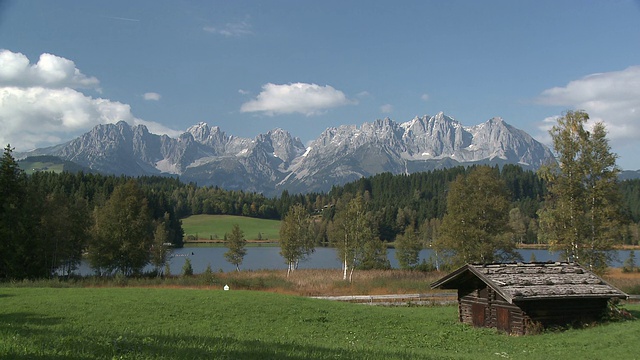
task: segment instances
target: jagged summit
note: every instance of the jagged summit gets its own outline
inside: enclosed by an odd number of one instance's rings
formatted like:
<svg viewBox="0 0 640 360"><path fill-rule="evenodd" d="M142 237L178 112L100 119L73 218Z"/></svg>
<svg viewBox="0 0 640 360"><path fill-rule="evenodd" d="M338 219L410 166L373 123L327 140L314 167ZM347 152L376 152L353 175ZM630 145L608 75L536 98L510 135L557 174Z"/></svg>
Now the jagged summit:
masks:
<svg viewBox="0 0 640 360"><path fill-rule="evenodd" d="M506 123L503 119L496 117L478 125L466 127L453 118L440 112L433 116L424 115L402 123L386 118L359 125L345 125L328 128L306 148L299 139L279 127L251 139L227 135L218 127L201 122L188 128L186 132L175 138L151 134L144 125L130 126L122 121L115 124L98 125L83 135L67 143L44 149L39 149L24 155L54 155L101 172L136 176L155 174L180 175L183 180L196 182L200 185L215 185L225 188L262 192L268 195L275 195L286 189L292 192L327 191L333 186L382 172L409 173L459 165L480 164L520 164L532 170L553 159L552 152L526 133Z"/></svg>

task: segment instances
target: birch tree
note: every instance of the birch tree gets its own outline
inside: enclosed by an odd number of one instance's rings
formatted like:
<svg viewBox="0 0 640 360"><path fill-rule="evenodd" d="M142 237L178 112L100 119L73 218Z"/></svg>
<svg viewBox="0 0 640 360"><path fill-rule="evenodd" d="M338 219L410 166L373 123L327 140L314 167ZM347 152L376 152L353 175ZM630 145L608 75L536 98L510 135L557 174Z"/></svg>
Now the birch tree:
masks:
<svg viewBox="0 0 640 360"><path fill-rule="evenodd" d="M287 214L284 218L280 230L280 255L284 258L287 265L287 276L298 267L299 262L305 260L314 250L314 237L311 228L312 224L310 215L302 205L296 204L290 208Z"/></svg>
<svg viewBox="0 0 640 360"><path fill-rule="evenodd" d="M156 222L155 227L151 252L151 264L155 267L157 276L161 277L166 264L171 253L171 243L169 226L170 222L170 214L165 212L163 219Z"/></svg>
<svg viewBox="0 0 640 360"><path fill-rule="evenodd" d="M404 269L411 269L418 265L419 261L419 254L423 247L423 243L416 233L413 224L406 227L404 234L397 235L395 241L395 256L398 261L401 268Z"/></svg>
<svg viewBox="0 0 640 360"><path fill-rule="evenodd" d="M231 233L225 234L228 251L224 255L228 262L236 266L236 271L240 271L240 265L242 264L244 256L246 255L246 241L244 237L244 232L240 228L238 224L234 224Z"/></svg>
<svg viewBox="0 0 640 360"><path fill-rule="evenodd" d="M512 260L519 257L515 251L515 244L511 239L508 223L509 215L509 204L505 182L498 177L497 170L487 166L480 166L471 171L468 175L460 175L450 185L447 197L447 209L440 228L440 234L434 241L434 248L442 255L446 254L451 264L455 266L467 263L490 263L496 261Z"/></svg>
<svg viewBox="0 0 640 360"><path fill-rule="evenodd" d="M611 152L606 135L605 126L600 122L595 123L591 131L584 129L590 116L584 111L568 111L550 131L558 163L544 168L539 172L547 180L548 194L544 206L539 212L541 237L547 239L552 249L561 251L567 260L580 263L595 271L602 271L612 259L613 245L621 236L620 196L617 183L619 169L616 165L617 156Z"/></svg>
<svg viewBox="0 0 640 360"><path fill-rule="evenodd" d="M336 247L338 256L343 265L343 280L347 280L347 275L351 283L354 270L364 259L366 252L365 246L367 242L376 241L380 242L373 230L374 227L370 215L367 211L363 197L357 194L357 197L351 200L347 205L336 213L332 222L329 234L331 243Z"/></svg>

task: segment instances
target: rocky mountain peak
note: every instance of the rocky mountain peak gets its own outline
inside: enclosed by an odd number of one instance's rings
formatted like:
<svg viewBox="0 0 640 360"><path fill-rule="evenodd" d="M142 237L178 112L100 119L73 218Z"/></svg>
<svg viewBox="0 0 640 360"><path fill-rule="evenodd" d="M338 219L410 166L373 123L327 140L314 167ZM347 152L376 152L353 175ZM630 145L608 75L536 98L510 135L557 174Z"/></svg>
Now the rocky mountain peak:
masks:
<svg viewBox="0 0 640 360"><path fill-rule="evenodd" d="M328 191L333 186L382 172L403 173L432 170L443 167L483 163L493 164L518 163L532 170L553 158L550 151L523 131L513 127L497 117L475 126L464 127L453 118L440 112L433 116L416 117L406 123L398 123L388 117L358 126L349 125L327 128L306 150L300 139L282 129L277 128L250 139L227 135L217 126L211 127L203 122L190 127L176 138L151 134L143 124L133 127L124 122L97 126L77 139L51 148L37 150L27 155L55 155L101 172L132 175L161 174L177 174L185 181L192 181L202 185L214 185L226 188L262 192L272 196L287 188L290 192Z"/></svg>

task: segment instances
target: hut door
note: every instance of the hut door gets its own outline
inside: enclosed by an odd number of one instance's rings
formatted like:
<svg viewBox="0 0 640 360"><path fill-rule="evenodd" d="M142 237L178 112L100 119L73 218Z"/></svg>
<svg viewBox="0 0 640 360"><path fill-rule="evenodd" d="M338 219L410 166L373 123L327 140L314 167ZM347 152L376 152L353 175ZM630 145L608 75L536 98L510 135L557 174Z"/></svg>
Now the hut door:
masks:
<svg viewBox="0 0 640 360"><path fill-rule="evenodd" d="M472 303L472 317L473 325L477 327L484 327L485 325L485 305L480 303Z"/></svg>
<svg viewBox="0 0 640 360"><path fill-rule="evenodd" d="M510 314L509 309L505 308L498 307L496 308L497 322L497 329L500 330L510 333L511 329L510 328Z"/></svg>

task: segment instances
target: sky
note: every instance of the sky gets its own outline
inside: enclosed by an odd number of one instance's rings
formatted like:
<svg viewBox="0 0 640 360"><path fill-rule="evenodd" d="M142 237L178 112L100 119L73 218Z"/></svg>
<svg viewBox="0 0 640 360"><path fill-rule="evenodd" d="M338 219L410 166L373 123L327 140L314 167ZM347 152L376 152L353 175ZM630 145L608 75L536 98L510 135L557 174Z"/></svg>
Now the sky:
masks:
<svg viewBox="0 0 640 360"><path fill-rule="evenodd" d="M366 1L322 0L220 1L142 0L138 1L0 0L0 142L23 151L69 141L98 124L123 120L132 125L145 124L154 133L175 136L201 121L220 128L228 135L251 138L279 127L308 143L329 127L369 122L387 117L398 122L442 112L469 127L498 116L550 146L548 131L567 110L586 110L592 122L601 121L606 125L611 148L619 156L618 166L629 171L640 168L640 0L534 0Z"/></svg>

